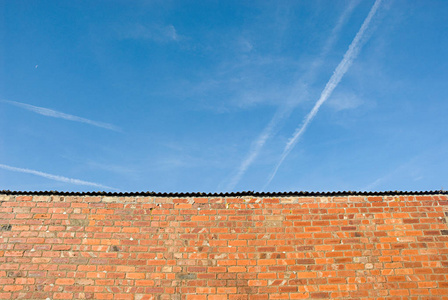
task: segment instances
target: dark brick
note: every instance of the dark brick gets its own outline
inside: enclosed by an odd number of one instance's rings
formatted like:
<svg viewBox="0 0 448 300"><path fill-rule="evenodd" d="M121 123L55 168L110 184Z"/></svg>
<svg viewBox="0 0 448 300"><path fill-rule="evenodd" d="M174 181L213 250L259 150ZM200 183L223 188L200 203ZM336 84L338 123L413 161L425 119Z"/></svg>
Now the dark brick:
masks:
<svg viewBox="0 0 448 300"><path fill-rule="evenodd" d="M313 259L297 259L296 262L298 264L315 264L315 260Z"/></svg>
<svg viewBox="0 0 448 300"><path fill-rule="evenodd" d="M11 231L12 227L13 226L9 224L7 225L1 225L0 227L0 231Z"/></svg>
<svg viewBox="0 0 448 300"><path fill-rule="evenodd" d="M322 292L320 293L313 293L311 294L311 298L327 299L330 298L329 295L329 293Z"/></svg>
<svg viewBox="0 0 448 300"><path fill-rule="evenodd" d="M11 271L7 273L8 278L9 277L13 277L13 278L17 277L21 277L24 275L19 271Z"/></svg>
<svg viewBox="0 0 448 300"><path fill-rule="evenodd" d="M342 225L341 230L345 231L349 231L356 230L356 226L343 226Z"/></svg>
<svg viewBox="0 0 448 300"><path fill-rule="evenodd" d="M193 273L180 273L176 274L177 279L184 280L192 280L197 278L197 275Z"/></svg>

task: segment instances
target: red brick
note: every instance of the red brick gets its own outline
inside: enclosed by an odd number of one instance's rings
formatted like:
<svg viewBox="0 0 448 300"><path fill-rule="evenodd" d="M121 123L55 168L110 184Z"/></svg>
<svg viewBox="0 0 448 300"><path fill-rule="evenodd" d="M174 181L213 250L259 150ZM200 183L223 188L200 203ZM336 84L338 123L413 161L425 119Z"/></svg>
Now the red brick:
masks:
<svg viewBox="0 0 448 300"><path fill-rule="evenodd" d="M185 299L190 300L207 300L207 295L187 295L187 298Z"/></svg>
<svg viewBox="0 0 448 300"><path fill-rule="evenodd" d="M75 281L74 279L68 278L60 278L56 279L56 280L55 284L60 285L73 285Z"/></svg>
<svg viewBox="0 0 448 300"><path fill-rule="evenodd" d="M448 227L446 223L448 208L448 196L433 195L390 197L386 196L370 197L359 195L351 197L207 197L133 197L13 196L0 204L0 218L0 298L103 299L172 299L175 294L183 294L185 299L219 300L224 299L392 299L445 299L448 294ZM38 285L45 286L43 291L30 290Z"/></svg>

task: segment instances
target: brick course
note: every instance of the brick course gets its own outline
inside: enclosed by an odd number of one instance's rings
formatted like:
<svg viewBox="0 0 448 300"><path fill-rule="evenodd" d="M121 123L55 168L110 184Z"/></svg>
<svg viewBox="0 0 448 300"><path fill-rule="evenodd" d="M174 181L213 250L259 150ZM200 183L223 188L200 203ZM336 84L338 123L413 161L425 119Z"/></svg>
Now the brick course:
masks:
<svg viewBox="0 0 448 300"><path fill-rule="evenodd" d="M444 194L385 196L298 197L294 196L276 197L249 196L233 197L162 197L38 195L0 195L0 299L180 299L193 300L248 299L448 299L448 196Z"/></svg>

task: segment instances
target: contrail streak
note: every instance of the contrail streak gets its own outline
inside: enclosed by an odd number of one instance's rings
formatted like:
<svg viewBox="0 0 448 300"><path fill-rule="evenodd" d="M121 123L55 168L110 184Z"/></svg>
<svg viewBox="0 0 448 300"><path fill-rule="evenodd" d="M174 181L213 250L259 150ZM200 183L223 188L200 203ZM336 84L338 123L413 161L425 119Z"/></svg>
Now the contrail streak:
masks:
<svg viewBox="0 0 448 300"><path fill-rule="evenodd" d="M227 190L233 190L247 170L257 157L267 141L274 133L280 121L289 117L292 111L297 104L292 104L291 101L287 101L287 104L284 104L279 107L271 120L263 130L256 140L252 144L248 154L240 165L236 173L232 178L227 186ZM358 5L359 1L351 1L339 18L335 26L332 30L330 36L325 43L319 57L312 63L310 68L299 80L292 92L290 98L296 98L299 91L303 86L303 82L311 82L315 80L316 72L323 64L323 59L328 53L337 39L337 37L342 27L356 6Z"/></svg>
<svg viewBox="0 0 448 300"><path fill-rule="evenodd" d="M366 31L382 0L376 0L370 11L349 47L342 60L339 64L322 92L320 97L312 109L308 114L301 125L296 130L293 136L289 140L285 147L280 159L264 187L263 190L267 187L275 176L280 166L291 151L307 128L309 124L313 119L321 106L330 96L341 80L344 75L350 67L357 56L362 46L366 42L363 38Z"/></svg>
<svg viewBox="0 0 448 300"><path fill-rule="evenodd" d="M17 106L25 109L45 116L57 118L83 123L110 130L121 132L121 129L111 124L107 123L99 122L80 117L64 113L50 109L31 105L29 104L8 100L0 100L1 102Z"/></svg>
<svg viewBox="0 0 448 300"><path fill-rule="evenodd" d="M252 143L250 151L245 159L241 164L236 174L231 180L227 188L228 190L232 190L241 179L244 174L256 158L266 142L271 136L274 130L278 123L287 113L285 109L279 109L271 120L261 133L257 140Z"/></svg>
<svg viewBox="0 0 448 300"><path fill-rule="evenodd" d="M77 179L68 178L63 176L55 175L50 174L34 170L9 166L8 165L0 164L0 168L3 169L16 172L31 174L61 182L73 184L78 185L90 186L100 188L102 189L117 190L117 189L99 184L92 182L85 181Z"/></svg>

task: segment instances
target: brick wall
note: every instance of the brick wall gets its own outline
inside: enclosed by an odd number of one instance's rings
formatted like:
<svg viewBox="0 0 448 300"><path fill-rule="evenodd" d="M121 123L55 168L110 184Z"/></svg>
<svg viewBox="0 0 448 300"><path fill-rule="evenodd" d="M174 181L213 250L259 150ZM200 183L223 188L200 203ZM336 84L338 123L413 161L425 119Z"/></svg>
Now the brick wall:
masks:
<svg viewBox="0 0 448 300"><path fill-rule="evenodd" d="M276 299L448 299L448 229L447 225L448 195L408 195L406 196L288 197L269 198L257 197L133 197L0 195L0 299Z"/></svg>

